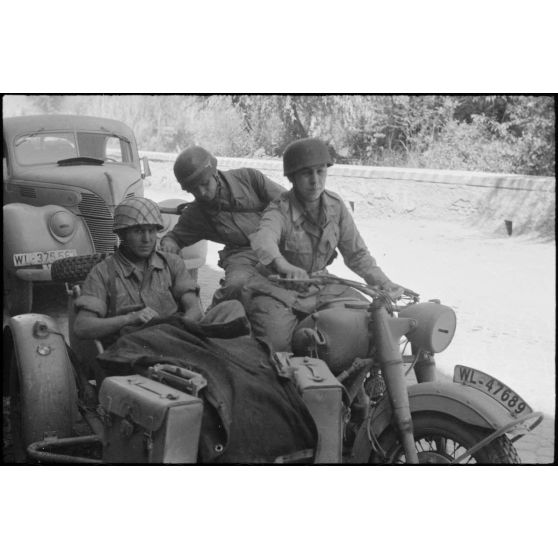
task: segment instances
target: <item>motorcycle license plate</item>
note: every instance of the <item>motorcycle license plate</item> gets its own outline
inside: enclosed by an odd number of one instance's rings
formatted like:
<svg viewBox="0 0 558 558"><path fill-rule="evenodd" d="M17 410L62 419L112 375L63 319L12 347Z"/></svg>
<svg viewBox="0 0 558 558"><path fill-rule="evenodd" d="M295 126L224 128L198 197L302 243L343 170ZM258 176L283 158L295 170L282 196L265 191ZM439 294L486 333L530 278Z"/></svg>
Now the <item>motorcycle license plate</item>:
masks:
<svg viewBox="0 0 558 558"><path fill-rule="evenodd" d="M77 249L67 249L65 250L61 250L41 251L35 252L14 254L13 257L14 267L22 267L36 265L45 265L50 264L56 260L67 257L77 256Z"/></svg>
<svg viewBox="0 0 558 558"><path fill-rule="evenodd" d="M505 407L513 417L519 417L533 412L531 407L513 390L497 379L484 372L468 367L461 365L456 365L454 369L453 381L476 389L485 393Z"/></svg>

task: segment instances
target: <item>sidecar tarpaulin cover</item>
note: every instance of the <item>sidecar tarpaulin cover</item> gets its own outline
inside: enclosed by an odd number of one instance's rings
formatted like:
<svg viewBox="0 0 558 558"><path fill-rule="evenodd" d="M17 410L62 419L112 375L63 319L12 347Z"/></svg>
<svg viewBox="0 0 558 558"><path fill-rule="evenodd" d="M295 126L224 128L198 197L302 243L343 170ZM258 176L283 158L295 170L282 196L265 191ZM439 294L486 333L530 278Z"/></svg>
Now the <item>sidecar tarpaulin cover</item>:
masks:
<svg viewBox="0 0 558 558"><path fill-rule="evenodd" d="M199 458L202 463L270 463L280 456L316 447L317 439L316 427L293 383L278 376L270 361L267 345L246 335L227 339L204 336L194 323L190 326L171 320L145 328L124 335L97 358L104 372L110 374L132 374L157 363L165 363L189 368L202 374L208 383L199 395L205 401L199 450Z"/></svg>

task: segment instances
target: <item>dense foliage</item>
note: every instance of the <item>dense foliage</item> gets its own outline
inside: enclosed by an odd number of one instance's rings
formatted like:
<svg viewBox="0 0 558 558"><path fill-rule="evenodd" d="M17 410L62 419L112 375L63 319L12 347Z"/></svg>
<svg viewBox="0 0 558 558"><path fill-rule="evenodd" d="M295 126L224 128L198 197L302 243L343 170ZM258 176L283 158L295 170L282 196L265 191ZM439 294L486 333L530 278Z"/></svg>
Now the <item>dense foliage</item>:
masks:
<svg viewBox="0 0 558 558"><path fill-rule="evenodd" d="M218 155L242 157L279 157L286 144L294 139L311 136L319 137L327 141L338 162L392 166L455 169L541 175L555 175L555 102L551 96L501 95L463 96L455 95L290 95L37 95L4 97L5 115L50 112L93 114L121 119L134 128L141 149L177 152L192 144L204 145Z"/></svg>

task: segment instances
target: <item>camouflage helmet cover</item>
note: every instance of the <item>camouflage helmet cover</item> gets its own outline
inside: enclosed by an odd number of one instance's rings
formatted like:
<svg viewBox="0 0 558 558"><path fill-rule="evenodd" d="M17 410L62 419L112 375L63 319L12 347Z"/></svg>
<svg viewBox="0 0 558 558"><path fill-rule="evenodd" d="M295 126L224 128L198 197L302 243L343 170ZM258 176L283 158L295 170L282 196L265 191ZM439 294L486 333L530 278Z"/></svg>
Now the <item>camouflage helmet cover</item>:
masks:
<svg viewBox="0 0 558 558"><path fill-rule="evenodd" d="M333 162L330 156L328 148L324 141L315 138L306 138L291 142L286 148L283 154L283 167L285 176L291 175L304 168L323 165L332 166Z"/></svg>
<svg viewBox="0 0 558 558"><path fill-rule="evenodd" d="M181 152L175 161L173 169L177 181L185 188L191 188L202 182L214 173L217 167L217 159L207 150L199 146L193 146Z"/></svg>
<svg viewBox="0 0 558 558"><path fill-rule="evenodd" d="M146 198L138 197L132 197L124 199L115 209L113 228L114 232L127 228L139 225L154 225L160 230L164 228L162 216L158 205L154 202Z"/></svg>

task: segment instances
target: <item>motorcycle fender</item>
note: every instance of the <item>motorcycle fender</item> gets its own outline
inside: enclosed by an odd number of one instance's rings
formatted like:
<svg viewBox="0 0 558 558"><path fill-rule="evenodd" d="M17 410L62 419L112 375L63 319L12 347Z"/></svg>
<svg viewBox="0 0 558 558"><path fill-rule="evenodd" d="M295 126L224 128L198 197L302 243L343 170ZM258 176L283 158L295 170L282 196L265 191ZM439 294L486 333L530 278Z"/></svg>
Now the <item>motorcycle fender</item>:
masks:
<svg viewBox="0 0 558 558"><path fill-rule="evenodd" d="M46 382L59 386L57 396L57 401L67 403L67 410L74 417L78 417L78 410L74 404L76 391L75 372L68 355L64 338L53 318L46 315L30 313L16 316L9 319L3 333L4 351L14 351L4 355L9 358L14 353L20 373L20 381L32 386L42 385ZM28 390L40 398L42 390L35 388ZM33 401L29 401L30 408L33 408ZM8 382L6 373L3 381Z"/></svg>
<svg viewBox="0 0 558 558"><path fill-rule="evenodd" d="M511 421L512 417L506 409L483 392L462 384L447 382L426 382L410 386L408 390L411 415L422 412L429 412L447 415L470 425L495 430L504 426ZM377 439L392 424L393 414L390 401L386 396L375 409L371 427ZM351 456L351 462L358 463L367 462L372 448L368 438L365 422L358 431Z"/></svg>
<svg viewBox="0 0 558 558"><path fill-rule="evenodd" d="M73 220L74 232L66 238L54 236L49 227L49 221L56 212L72 213L65 207L54 205L49 205L37 207L20 203L13 203L3 206L3 229L4 267L17 274L23 280L48 280L44 272L45 270L27 266L15 266L14 255L38 252L46 252L58 250L76 250L76 256L94 253L95 249L88 229L83 219L73 213Z"/></svg>

